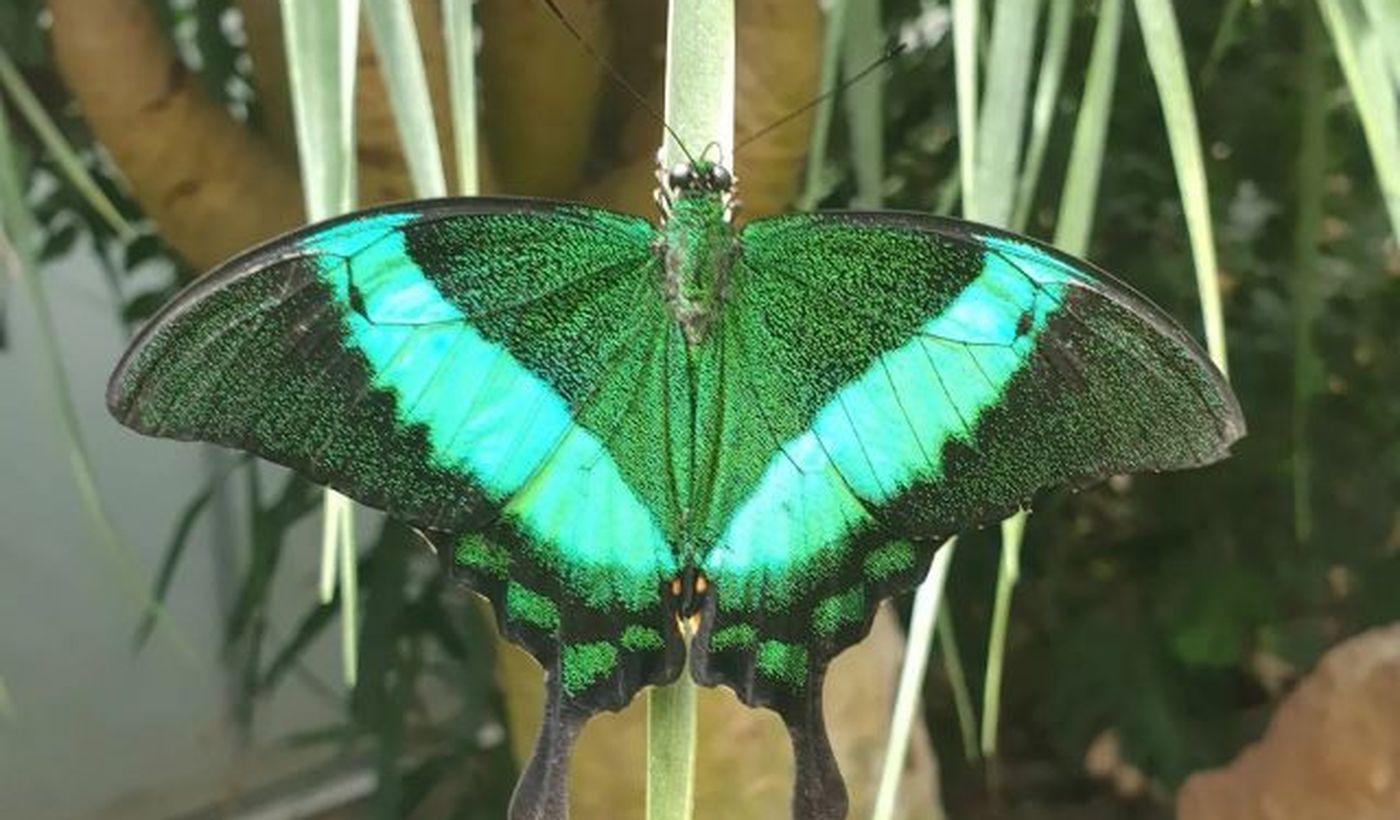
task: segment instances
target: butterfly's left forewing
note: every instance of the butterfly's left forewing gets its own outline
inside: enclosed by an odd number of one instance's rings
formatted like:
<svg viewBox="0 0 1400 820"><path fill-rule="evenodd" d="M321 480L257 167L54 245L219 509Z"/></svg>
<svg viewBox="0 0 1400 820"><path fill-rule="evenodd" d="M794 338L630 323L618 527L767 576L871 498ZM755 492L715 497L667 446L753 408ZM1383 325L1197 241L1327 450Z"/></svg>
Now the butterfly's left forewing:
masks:
<svg viewBox="0 0 1400 820"><path fill-rule="evenodd" d="M554 715L518 794L545 814L563 798L568 747L583 719L600 708L620 708L643 685L674 679L685 653L663 588L677 572L667 523L674 502L656 441L663 439L667 346L679 343L654 291L659 277L651 227L643 220L577 206L516 200L478 199L419 203L374 211L306 229L234 260L182 294L146 327L112 378L108 406L122 422L151 435L218 442L265 456L420 527L452 569L492 600L504 635L528 649L546 669Z"/></svg>
<svg viewBox="0 0 1400 820"><path fill-rule="evenodd" d="M1191 467L1220 459L1244 428L1230 391L1185 332L1157 309L1106 275L1045 247L990 229L916 214L830 214L784 216L752 223L741 234L742 254L733 270L722 327L724 431L719 455L730 467L717 479L700 567L715 591L692 648L694 674L702 683L731 685L747 703L776 708L792 729L798 763L797 814L804 817L843 817L844 793L822 728L820 690L828 661L867 633L877 603L921 579L938 544L961 529L994 521L1028 502L1037 490L1063 483L1084 484L1116 473Z"/></svg>

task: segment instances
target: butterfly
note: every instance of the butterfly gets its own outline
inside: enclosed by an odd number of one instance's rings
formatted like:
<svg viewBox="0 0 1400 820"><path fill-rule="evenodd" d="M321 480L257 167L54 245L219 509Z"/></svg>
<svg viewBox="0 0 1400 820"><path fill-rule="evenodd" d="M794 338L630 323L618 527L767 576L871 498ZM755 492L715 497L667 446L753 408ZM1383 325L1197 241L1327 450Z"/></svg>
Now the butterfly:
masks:
<svg viewBox="0 0 1400 820"><path fill-rule="evenodd" d="M591 714L623 708L641 688L673 682L686 667L700 685L731 687L745 703L775 710L789 727L796 761L795 818L844 818L848 799L822 720L822 685L828 662L867 633L879 601L915 586L946 537L1011 514L1042 488L1136 471L1189 468L1222 459L1246 428L1232 391L1185 331L1150 301L1098 269L1029 239L972 223L902 212L824 212L764 218L736 227L733 174L703 157L658 172L659 222L576 204L512 198L457 198L393 205L311 226L241 255L186 288L144 328L111 377L107 405L119 421L147 435L218 442L273 460L414 525L465 584L491 600L502 633L537 658L547 679L546 721L511 805L515 820L566 816L568 762L574 740Z"/></svg>

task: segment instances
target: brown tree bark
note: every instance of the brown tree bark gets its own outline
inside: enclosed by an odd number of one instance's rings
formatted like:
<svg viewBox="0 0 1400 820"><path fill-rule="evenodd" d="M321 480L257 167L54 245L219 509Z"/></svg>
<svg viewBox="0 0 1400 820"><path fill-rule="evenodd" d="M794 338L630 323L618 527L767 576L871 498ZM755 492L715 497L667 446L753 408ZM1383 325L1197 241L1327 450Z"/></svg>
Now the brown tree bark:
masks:
<svg viewBox="0 0 1400 820"><path fill-rule="evenodd" d="M297 225L303 219L295 169L267 143L241 126L222 107L207 97L185 68L142 0L49 0L53 17L52 38L56 61L94 134L110 153L136 201L155 224L163 237L195 267L206 268L246 247Z"/></svg>

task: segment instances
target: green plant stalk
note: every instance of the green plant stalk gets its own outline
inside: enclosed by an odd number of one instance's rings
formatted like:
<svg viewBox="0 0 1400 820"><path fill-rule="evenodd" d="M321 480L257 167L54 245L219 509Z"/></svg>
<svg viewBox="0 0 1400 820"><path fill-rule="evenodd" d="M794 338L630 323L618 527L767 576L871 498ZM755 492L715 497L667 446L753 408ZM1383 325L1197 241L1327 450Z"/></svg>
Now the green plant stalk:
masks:
<svg viewBox="0 0 1400 820"><path fill-rule="evenodd" d="M407 0L376 0L365 5L369 27L378 57L378 62L385 79L387 92L415 195L420 198L445 197L447 189L426 73L412 10Z"/></svg>
<svg viewBox="0 0 1400 820"><path fill-rule="evenodd" d="M981 12L979 0L953 0L951 5L959 152L959 162L964 214L980 212L976 177L977 157L977 125L978 55L977 50Z"/></svg>
<svg viewBox="0 0 1400 820"><path fill-rule="evenodd" d="M1084 255L1095 208L1121 32L1122 0L1105 0L1100 10L1100 17L1071 154L1070 167L1062 194L1055 244L1075 255ZM995 754L998 739L1000 694L1012 592L1018 579L1026 516L1023 511L1002 523L1002 558L995 597L984 692L980 747L983 754L990 757Z"/></svg>
<svg viewBox="0 0 1400 820"><path fill-rule="evenodd" d="M986 86L976 138L976 211L964 207L964 214L975 220L998 226L1007 226L1012 216L1017 177L1020 167L1030 70L1035 49L1034 36L1042 0L999 0L995 9L989 49Z"/></svg>
<svg viewBox="0 0 1400 820"><path fill-rule="evenodd" d="M165 617L164 607L149 594L134 556L118 534L100 493L93 464L84 439L44 281L36 268L40 229L24 202L18 157L11 138L12 131L4 107L0 104L0 267L1 275L15 278L29 297L40 336L47 379L64 437L70 468L89 519L124 592L140 608L144 618L160 624L166 636L182 658L193 663L197 657L190 642Z"/></svg>
<svg viewBox="0 0 1400 820"><path fill-rule="evenodd" d="M797 209L806 211L815 209L821 196L826 189L823 183L831 126L835 105L834 91L839 80L848 0L834 0L826 9L823 39L823 55L819 88L824 96L817 104L808 152L802 193L798 199Z"/></svg>
<svg viewBox="0 0 1400 820"><path fill-rule="evenodd" d="M1228 375L1228 357L1217 261L1211 220L1209 195L1195 107L1189 82L1179 28L1171 0L1134 0L1149 64L1158 90L1190 240L1209 356L1221 372Z"/></svg>
<svg viewBox="0 0 1400 820"><path fill-rule="evenodd" d="M976 160L974 167L976 199L964 199L964 215L971 219L1005 227L1014 213L1018 174L1022 160L1021 152L1035 30L1041 6L1040 0L999 0L995 10L987 59L987 84L977 130L974 135ZM1004 634L994 628L989 640L986 683L983 694L982 751L989 756L995 753L1001 670L1004 658ZM1011 589L1019 572L1020 534L1024 525L1013 517L1011 526L1003 525L1002 557L995 601L996 608L1009 613Z"/></svg>
<svg viewBox="0 0 1400 820"><path fill-rule="evenodd" d="M119 210L100 188L88 172L82 161L24 80L22 75L4 50L0 48L0 84L15 106L68 181L108 225L122 242L129 242L139 233L121 214Z"/></svg>
<svg viewBox="0 0 1400 820"><path fill-rule="evenodd" d="M1380 188L1391 220L1394 238L1400 242L1400 99L1400 80L1393 82L1386 64L1386 51L1400 51L1400 44L1386 44L1379 29L1370 25L1356 0L1319 0L1319 6L1333 42L1349 88L1354 99L1375 167Z"/></svg>
<svg viewBox="0 0 1400 820"><path fill-rule="evenodd" d="M355 168L353 118L353 98L359 13L359 0L338 0L331 14L323 3L281 0L291 95L307 220L313 223L353 209L355 198ZM329 489L325 491L323 530L334 534L323 539L322 594L325 601L327 564L340 566L343 677L347 685L354 686L358 665L356 632L357 614L356 548L350 500ZM324 554L327 545L334 555Z"/></svg>
<svg viewBox="0 0 1400 820"><path fill-rule="evenodd" d="M1066 177L1061 193L1054 244L1071 253L1083 255L1087 249L1097 197L1116 78L1123 23L1123 0L1102 0L1073 138Z"/></svg>
<svg viewBox="0 0 1400 820"><path fill-rule="evenodd" d="M665 118L671 130L664 134L661 161L667 167L716 149L719 156L706 156L732 164L735 102L735 0L672 0L669 6L665 86ZM646 815L649 820L689 820L693 815L694 776L695 772L696 688L687 665L675 684L652 689L648 694L648 754Z"/></svg>
<svg viewBox="0 0 1400 820"><path fill-rule="evenodd" d="M1363 6L1369 16L1370 21L1380 47L1389 65L1392 77L1392 84L1400 94L1400 6L1392 0L1362 0Z"/></svg>
<svg viewBox="0 0 1400 820"><path fill-rule="evenodd" d="M852 162L856 183L855 207L869 209L881 207L884 176L884 84L882 77L871 77L843 91L852 148ZM855 76L881 50L884 38L880 0L860 0L846 11L845 32L841 48L842 72L849 77Z"/></svg>
<svg viewBox="0 0 1400 820"><path fill-rule="evenodd" d="M1002 536L1001 561L995 595L984 692L980 744L981 753L988 758L996 755L999 720L1000 695L1012 592L1019 577L1021 549L1027 513L1021 512L1003 521L1001 526Z"/></svg>
<svg viewBox="0 0 1400 820"><path fill-rule="evenodd" d="M1301 544L1308 543L1312 534L1311 493L1311 456L1308 442L1310 406L1318 386L1320 366L1311 338L1320 306L1318 284L1326 173L1326 135L1328 108L1326 99L1324 38L1317 10L1304 5L1301 10L1303 17L1303 33L1298 80L1301 96L1301 115L1297 175L1297 201L1292 292L1294 351L1292 482L1295 538Z"/></svg>
<svg viewBox="0 0 1400 820"><path fill-rule="evenodd" d="M444 37L446 41L446 54L456 178L456 191L459 195L474 196L479 193L479 175L477 163L477 117L476 77L474 59L475 34L472 9L473 0L443 0Z"/></svg>
<svg viewBox="0 0 1400 820"><path fill-rule="evenodd" d="M956 547L956 536L943 544L935 554L926 579L919 587L914 600L903 663L873 812L871 820L894 820L897 805L898 789L914 724L918 716L920 697L936 621L942 605L948 570Z"/></svg>
<svg viewBox="0 0 1400 820"><path fill-rule="evenodd" d="M1050 4L1045 41L1032 110L1029 145L1015 196L1015 204L1010 225L1013 231L1024 232L1029 220L1048 144L1048 140L1063 77L1068 51L1074 7L1074 0L1049 0Z"/></svg>
<svg viewBox="0 0 1400 820"><path fill-rule="evenodd" d="M978 759L978 730L970 690L962 664L950 607L945 597L941 603L937 622L938 634L944 666L953 694L965 759L970 763Z"/></svg>

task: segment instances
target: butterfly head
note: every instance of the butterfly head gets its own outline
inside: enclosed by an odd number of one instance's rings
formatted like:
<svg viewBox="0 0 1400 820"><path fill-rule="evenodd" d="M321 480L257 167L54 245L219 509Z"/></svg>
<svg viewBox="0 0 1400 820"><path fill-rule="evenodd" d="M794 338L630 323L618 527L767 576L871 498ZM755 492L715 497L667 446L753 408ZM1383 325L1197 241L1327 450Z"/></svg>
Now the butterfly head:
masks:
<svg viewBox="0 0 1400 820"><path fill-rule="evenodd" d="M706 158L674 164L665 174L665 183L668 193L673 199L694 196L727 195L732 192L734 181L733 174L724 166Z"/></svg>

